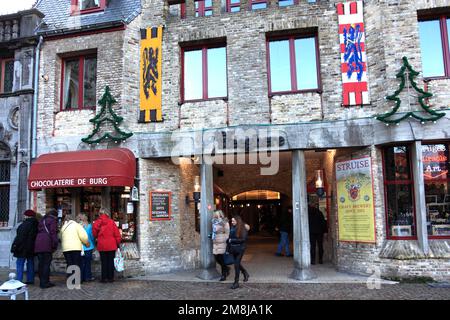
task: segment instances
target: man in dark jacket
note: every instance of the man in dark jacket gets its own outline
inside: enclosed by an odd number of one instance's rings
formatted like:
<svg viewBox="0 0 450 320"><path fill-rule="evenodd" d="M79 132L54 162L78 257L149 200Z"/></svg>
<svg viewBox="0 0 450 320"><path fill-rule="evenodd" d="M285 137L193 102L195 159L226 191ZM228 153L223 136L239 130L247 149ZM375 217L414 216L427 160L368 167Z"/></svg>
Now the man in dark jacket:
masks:
<svg viewBox="0 0 450 320"><path fill-rule="evenodd" d="M51 209L42 219L39 223L38 228L38 233L36 238L35 249L35 253L37 254L39 262L39 269L40 287L44 289L55 285L49 281L50 271L50 267L52 259L52 254L56 250L58 246L57 225L58 224L57 219L58 214L55 209Z"/></svg>
<svg viewBox="0 0 450 320"><path fill-rule="evenodd" d="M27 280L26 284L34 284L34 256L35 242L38 226L38 222L36 218L36 213L32 210L26 210L24 213L25 220L21 223L17 230L17 233L12 245L11 252L16 259L17 257L16 264L17 280L21 282L23 281L23 276L25 261L27 264Z"/></svg>
<svg viewBox="0 0 450 320"><path fill-rule="evenodd" d="M278 223L277 227L280 233L280 238L276 254L274 255L278 256L282 256L282 251L284 247L286 256L287 257L291 257L292 255L290 251L289 244L290 240L288 235L291 233L293 216L292 215L292 207L288 207L287 209L283 210Z"/></svg>
<svg viewBox="0 0 450 320"><path fill-rule="evenodd" d="M318 245L319 253L319 263L322 264L323 262L323 235L328 232L327 229L327 224L321 211L315 206L309 204L308 209L309 224L310 242L311 264L315 265L316 251L316 245Z"/></svg>

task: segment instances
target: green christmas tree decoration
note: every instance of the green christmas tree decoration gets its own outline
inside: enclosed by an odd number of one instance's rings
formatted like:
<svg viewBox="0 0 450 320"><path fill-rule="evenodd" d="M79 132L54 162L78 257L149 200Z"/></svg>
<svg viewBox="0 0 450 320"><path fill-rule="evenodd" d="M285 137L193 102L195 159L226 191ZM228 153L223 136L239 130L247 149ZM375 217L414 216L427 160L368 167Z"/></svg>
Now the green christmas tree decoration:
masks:
<svg viewBox="0 0 450 320"><path fill-rule="evenodd" d="M422 122L422 124L426 122L432 121L434 122L443 117L446 113L440 113L433 110L424 101L424 99L428 99L434 95L430 92L426 92L418 87L415 79L419 74L419 72L415 71L409 63L407 58L403 56L403 66L397 74L396 77L400 79L400 85L397 91L392 95L386 97L386 100L395 101L395 105L391 111L384 114L376 116L376 119L382 121L387 125L392 124L397 124L408 117L412 117ZM418 111L411 111L404 113L399 113L397 117L393 117L397 112L401 106L402 102L398 96L408 85L408 89L410 84L414 90L419 93L418 100L419 103L424 112L430 115L429 117L420 115Z"/></svg>
<svg viewBox="0 0 450 320"><path fill-rule="evenodd" d="M117 115L111 107L117 102L111 94L109 86L106 86L105 91L102 97L97 103L102 107L100 111L94 118L89 120L90 122L94 124L94 130L88 137L80 139L84 142L88 144L93 144L102 142L109 139L111 141L118 143L127 139L134 134L123 131L118 127L123 120L123 118ZM105 123L111 123L114 129L114 132L107 132L102 135L98 134L101 128Z"/></svg>

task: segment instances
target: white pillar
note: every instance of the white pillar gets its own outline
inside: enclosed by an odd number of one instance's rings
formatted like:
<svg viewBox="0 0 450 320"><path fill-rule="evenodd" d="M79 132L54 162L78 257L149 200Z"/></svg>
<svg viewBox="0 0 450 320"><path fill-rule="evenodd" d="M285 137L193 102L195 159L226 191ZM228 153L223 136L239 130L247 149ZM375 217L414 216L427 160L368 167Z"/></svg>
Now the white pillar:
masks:
<svg viewBox="0 0 450 320"><path fill-rule="evenodd" d="M420 247L426 256L429 252L428 234L427 229L426 207L425 198L424 180L423 171L422 150L422 146L421 141L415 141L412 146L412 154L411 159L413 167L414 193L415 208L417 229L417 236Z"/></svg>
<svg viewBox="0 0 450 320"><path fill-rule="evenodd" d="M216 263L212 251L212 241L208 236L212 231L211 219L214 208L213 179L213 169L211 164L207 164L203 161L200 166L201 192L200 224L201 247L200 252L201 273L197 277L204 280L209 280L218 278L220 275L216 269Z"/></svg>
<svg viewBox="0 0 450 320"><path fill-rule="evenodd" d="M290 277L299 280L309 280L317 277L315 274L310 268L311 263L310 250L309 227L308 218L308 210L306 182L306 173L305 156L303 150L294 150L292 153L292 185L293 207L294 255L294 269Z"/></svg>

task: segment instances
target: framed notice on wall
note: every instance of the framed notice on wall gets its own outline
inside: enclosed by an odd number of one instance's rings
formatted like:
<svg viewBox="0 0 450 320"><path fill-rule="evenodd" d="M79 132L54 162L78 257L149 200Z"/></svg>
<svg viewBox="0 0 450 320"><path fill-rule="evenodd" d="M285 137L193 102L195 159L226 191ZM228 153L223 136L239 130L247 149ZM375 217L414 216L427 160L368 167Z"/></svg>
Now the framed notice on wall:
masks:
<svg viewBox="0 0 450 320"><path fill-rule="evenodd" d="M339 241L350 242L375 243L375 223L373 185L372 166L370 157L364 157L362 158L336 162L336 172L338 215L338 237Z"/></svg>
<svg viewBox="0 0 450 320"><path fill-rule="evenodd" d="M150 220L171 220L171 199L172 193L169 191L151 191L149 199L150 199Z"/></svg>

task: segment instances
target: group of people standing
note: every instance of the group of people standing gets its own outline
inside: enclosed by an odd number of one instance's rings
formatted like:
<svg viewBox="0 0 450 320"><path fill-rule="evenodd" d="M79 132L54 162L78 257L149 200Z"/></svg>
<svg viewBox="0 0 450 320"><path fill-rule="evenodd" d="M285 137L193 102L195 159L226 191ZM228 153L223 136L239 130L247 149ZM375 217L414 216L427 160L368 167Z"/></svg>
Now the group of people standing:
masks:
<svg viewBox="0 0 450 320"><path fill-rule="evenodd" d="M247 282L249 278L249 274L245 268L243 267L241 262L245 251L248 238L248 232L250 228L242 219L238 214L231 219L231 228L227 219L221 210L216 210L213 215L212 224L212 231L211 238L213 242L213 253L216 261L221 267L221 276L220 281L225 281L230 272L230 268L226 265L225 254L229 254L233 257L235 273L234 282L230 289L235 289L239 287L239 281L240 273L241 271L244 277L243 281Z"/></svg>
<svg viewBox="0 0 450 320"><path fill-rule="evenodd" d="M50 267L54 253L61 242L62 251L68 267L73 265L78 266L81 272L81 282L92 281L96 279L92 276L91 264L95 247L99 251L101 263L101 282L114 282L114 263L115 253L121 242L121 236L117 226L106 209L101 208L99 212L99 218L91 224L85 214L79 214L76 221L69 215L64 216L60 230L58 226L58 212L54 209L49 210L38 222L34 210L25 210L24 215L24 222L18 227L16 237L12 244L11 251L16 259L17 280L22 282L25 264L27 271L27 279L26 284L34 284L34 256L38 257L38 271L41 289L49 288L55 285L50 281Z"/></svg>

